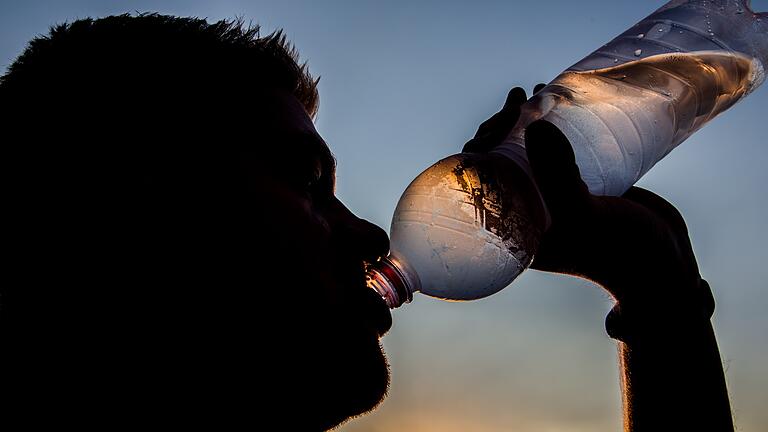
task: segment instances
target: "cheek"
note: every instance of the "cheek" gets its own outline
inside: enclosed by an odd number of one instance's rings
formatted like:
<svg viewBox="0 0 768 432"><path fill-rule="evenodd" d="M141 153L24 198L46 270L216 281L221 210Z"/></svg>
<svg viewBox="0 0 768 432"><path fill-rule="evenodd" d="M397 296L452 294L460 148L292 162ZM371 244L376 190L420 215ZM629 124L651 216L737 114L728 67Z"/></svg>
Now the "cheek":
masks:
<svg viewBox="0 0 768 432"><path fill-rule="evenodd" d="M268 274L277 275L282 295L290 295L296 303L305 307L332 307L343 300L341 293L342 287L339 278L340 263L346 262L344 249L332 231L334 225L326 217L325 213L312 205L310 200L293 190L275 181L268 188L263 181L261 192L255 201L258 216L257 229L261 238L257 247L269 258L260 261L261 270Z"/></svg>
<svg viewBox="0 0 768 432"><path fill-rule="evenodd" d="M260 246L269 252L270 258L265 266L265 271L272 274L281 274L284 281L280 290L292 297L297 304L306 307L328 307L339 302L339 292L335 271L338 254L333 245L331 229L323 217L312 209L310 205L299 202L291 202L279 212L271 213L264 226L267 240Z"/></svg>
<svg viewBox="0 0 768 432"><path fill-rule="evenodd" d="M300 194L285 188L273 188L267 199L269 205L261 206L260 212L261 226L267 236L272 239L276 245L280 246L284 245L292 248L295 253L300 253L313 250L320 251L329 247L331 243L331 230L330 226L321 213L312 206L311 201Z"/></svg>
<svg viewBox="0 0 768 432"><path fill-rule="evenodd" d="M284 213L282 220L275 224L278 228L277 242L279 246L294 254L297 261L307 266L316 267L332 261L333 254L332 247L332 234L330 228L321 215L315 213L309 208L302 208L301 211L289 212Z"/></svg>

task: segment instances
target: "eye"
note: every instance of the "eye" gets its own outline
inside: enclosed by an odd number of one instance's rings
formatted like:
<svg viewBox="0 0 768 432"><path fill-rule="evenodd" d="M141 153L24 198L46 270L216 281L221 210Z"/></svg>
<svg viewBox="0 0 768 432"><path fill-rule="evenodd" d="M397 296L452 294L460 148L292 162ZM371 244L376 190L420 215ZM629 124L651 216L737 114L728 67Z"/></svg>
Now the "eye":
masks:
<svg viewBox="0 0 768 432"><path fill-rule="evenodd" d="M319 179L313 176L312 176L305 178L302 185L301 185L303 190L307 191L311 191L313 187L315 187Z"/></svg>
<svg viewBox="0 0 768 432"><path fill-rule="evenodd" d="M314 168L306 179L306 187L310 190L317 187L322 177L322 168L319 161L315 163Z"/></svg>
<svg viewBox="0 0 768 432"><path fill-rule="evenodd" d="M324 161L322 157L317 155L297 155L297 158L289 165L288 170L284 172L292 188L304 199L310 202L313 207L317 209L323 207L327 203L331 201L334 196L334 170L324 165Z"/></svg>
<svg viewBox="0 0 768 432"><path fill-rule="evenodd" d="M312 176L305 176L293 182L293 184L296 190L307 198L313 198L314 192L317 187L318 179Z"/></svg>
<svg viewBox="0 0 768 432"><path fill-rule="evenodd" d="M315 164L313 163L311 168L304 168L299 170L293 183L298 191L309 199L316 200L322 195L322 184L324 179L322 175L322 170L319 162Z"/></svg>

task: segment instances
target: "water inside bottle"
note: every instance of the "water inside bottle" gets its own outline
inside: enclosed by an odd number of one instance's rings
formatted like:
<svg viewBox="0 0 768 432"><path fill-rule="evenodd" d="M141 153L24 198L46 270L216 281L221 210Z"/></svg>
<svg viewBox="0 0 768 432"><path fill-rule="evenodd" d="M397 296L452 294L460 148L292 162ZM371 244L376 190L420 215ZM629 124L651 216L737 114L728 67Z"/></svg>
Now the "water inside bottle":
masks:
<svg viewBox="0 0 768 432"><path fill-rule="evenodd" d="M530 264L543 230L544 214L533 182L525 171L508 158L494 154L480 154L462 153L445 158L423 172L413 181L402 195L394 214L391 231L391 259L394 267L418 280L421 292L437 298L456 300L468 300L488 296L504 288ZM375 275L370 276L375 283Z"/></svg>
<svg viewBox="0 0 768 432"><path fill-rule="evenodd" d="M522 145L525 126L540 118L549 120L561 129L571 142L584 180L593 193L605 195L620 195L633 184L661 158L710 120L733 105L761 84L765 77L763 66L759 60L737 53L725 51L701 51L688 53L673 53L657 55L609 68L590 71L565 71L525 105L519 122L510 139Z"/></svg>

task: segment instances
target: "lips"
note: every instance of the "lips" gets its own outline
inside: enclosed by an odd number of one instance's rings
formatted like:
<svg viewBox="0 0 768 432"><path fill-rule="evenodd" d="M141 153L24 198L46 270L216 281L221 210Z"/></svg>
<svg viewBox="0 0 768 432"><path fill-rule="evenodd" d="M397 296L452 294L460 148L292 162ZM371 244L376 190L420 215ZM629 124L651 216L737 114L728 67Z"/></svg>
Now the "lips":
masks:
<svg viewBox="0 0 768 432"><path fill-rule="evenodd" d="M348 309L357 325L367 328L378 337L382 337L392 327L392 317L390 309L382 297L374 290L368 287L365 281L365 273L356 267L355 271L351 271L345 274L355 276L350 278L344 284L347 288L346 293Z"/></svg>
<svg viewBox="0 0 768 432"><path fill-rule="evenodd" d="M382 297L375 291L364 284L363 287L364 294L362 302L364 303L362 309L363 315L363 319L369 322L371 326L375 329L380 338L392 327L392 317L390 309Z"/></svg>

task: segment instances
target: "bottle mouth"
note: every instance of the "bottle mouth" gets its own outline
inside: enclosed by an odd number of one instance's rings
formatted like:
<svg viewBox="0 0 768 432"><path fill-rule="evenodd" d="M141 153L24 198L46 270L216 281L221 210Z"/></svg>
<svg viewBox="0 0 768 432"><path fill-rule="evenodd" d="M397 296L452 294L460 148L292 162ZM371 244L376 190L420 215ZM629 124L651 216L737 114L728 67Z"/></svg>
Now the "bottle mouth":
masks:
<svg viewBox="0 0 768 432"><path fill-rule="evenodd" d="M397 265L388 256L372 264L368 264L368 268L366 274L366 282L369 288L374 289L384 300L391 309L399 307L403 304L411 302L413 290L410 289L408 281L405 275Z"/></svg>

